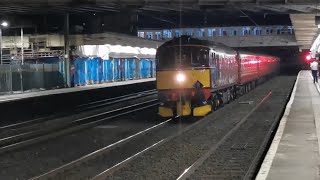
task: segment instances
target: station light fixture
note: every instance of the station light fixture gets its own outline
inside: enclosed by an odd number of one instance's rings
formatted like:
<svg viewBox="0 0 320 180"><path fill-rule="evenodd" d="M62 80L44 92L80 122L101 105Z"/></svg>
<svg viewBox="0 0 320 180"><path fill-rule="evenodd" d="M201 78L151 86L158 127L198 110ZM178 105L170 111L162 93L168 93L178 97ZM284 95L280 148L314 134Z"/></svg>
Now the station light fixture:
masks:
<svg viewBox="0 0 320 180"><path fill-rule="evenodd" d="M320 49L320 34L318 34L316 38L313 42L311 47L310 50L312 57L314 57L316 53L318 53ZM320 16L315 16L315 24L320 30Z"/></svg>
<svg viewBox="0 0 320 180"><path fill-rule="evenodd" d="M128 46L116 45L104 44L106 45L85 45L81 46L80 51L82 51L82 54L86 56L97 56L102 57L110 53L121 53L135 55L156 55L156 49L154 48L144 48Z"/></svg>
<svg viewBox="0 0 320 180"><path fill-rule="evenodd" d="M9 27L7 26L9 25L7 21L2 21L1 24L1 26L5 27Z"/></svg>

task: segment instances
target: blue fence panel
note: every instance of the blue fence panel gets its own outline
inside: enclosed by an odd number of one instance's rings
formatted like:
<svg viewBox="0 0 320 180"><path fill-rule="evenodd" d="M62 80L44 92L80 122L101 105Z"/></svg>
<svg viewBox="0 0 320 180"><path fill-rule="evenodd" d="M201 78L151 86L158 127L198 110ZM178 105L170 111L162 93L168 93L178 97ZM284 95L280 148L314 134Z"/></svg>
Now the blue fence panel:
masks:
<svg viewBox="0 0 320 180"><path fill-rule="evenodd" d="M79 58L75 59L74 63L75 69L74 80L74 84L77 85L85 85L87 80L86 75L86 59L84 58Z"/></svg>
<svg viewBox="0 0 320 180"><path fill-rule="evenodd" d="M151 76L151 63L153 62L148 59L146 62L146 78L152 77Z"/></svg>
<svg viewBox="0 0 320 180"><path fill-rule="evenodd" d="M130 75L132 79L135 79L136 73L136 59L131 59L130 62L131 75Z"/></svg>
<svg viewBox="0 0 320 180"><path fill-rule="evenodd" d="M130 72L129 65L129 59L124 59L123 62L124 68L122 68L124 72L124 80L129 80L129 72L130 74L129 70Z"/></svg>
<svg viewBox="0 0 320 180"><path fill-rule="evenodd" d="M140 59L140 78L145 78L145 69L144 62L145 60L144 59Z"/></svg>
<svg viewBox="0 0 320 180"><path fill-rule="evenodd" d="M151 63L153 62L148 59L141 59L140 62L140 75L141 73L140 77L142 78L146 78L151 77Z"/></svg>
<svg viewBox="0 0 320 180"><path fill-rule="evenodd" d="M105 82L109 81L107 79L107 61L109 60L103 60L102 63L101 67L102 65L102 71L101 69L102 73L101 81Z"/></svg>
<svg viewBox="0 0 320 180"><path fill-rule="evenodd" d="M64 81L65 79L65 72L64 74L65 70L65 63L64 62L66 61L60 61L59 64L59 72L63 75Z"/></svg>
<svg viewBox="0 0 320 180"><path fill-rule="evenodd" d="M100 71L99 65L100 59L96 58L94 58L90 60L92 63L92 71L91 69L92 75L92 79L93 83L97 83L101 82L99 80L99 72L100 74L99 69Z"/></svg>
<svg viewBox="0 0 320 180"><path fill-rule="evenodd" d="M114 81L118 81L121 80L121 70L120 72L121 66L120 68L121 62L120 61L122 60L118 59L114 59Z"/></svg>
<svg viewBox="0 0 320 180"><path fill-rule="evenodd" d="M126 66L127 62L126 64L126 59L120 59L120 70L119 68L120 74L120 79L121 81L126 80L127 76L126 77L127 72L125 71L127 71Z"/></svg>
<svg viewBox="0 0 320 180"><path fill-rule="evenodd" d="M91 82L90 80L91 84L94 84L95 83L96 73L95 61L92 59L87 60L89 61L91 65L90 69L91 67L90 71L91 77Z"/></svg>
<svg viewBox="0 0 320 180"><path fill-rule="evenodd" d="M113 60L104 60L103 63L103 77L104 81L108 82L113 81Z"/></svg>
<svg viewBox="0 0 320 180"><path fill-rule="evenodd" d="M89 73L89 71L91 68L90 63L87 59L89 58L86 58L84 59L85 63L85 75L86 83L88 84L91 78L90 75L91 77L91 73Z"/></svg>
<svg viewBox="0 0 320 180"><path fill-rule="evenodd" d="M128 68L128 63L127 59L122 59L122 69L121 67L122 75L122 80L127 80L128 78L128 71L127 66Z"/></svg>
<svg viewBox="0 0 320 180"><path fill-rule="evenodd" d="M114 71L115 64L113 60L111 60L108 64L108 77L110 81L114 81L115 77L115 69Z"/></svg>
<svg viewBox="0 0 320 180"><path fill-rule="evenodd" d="M138 74L142 78L155 77L156 71L156 67L154 59L147 59L143 58L138 61L134 58L120 59L107 60L103 60L99 58L77 58L74 62L75 70L74 83L77 85L81 85L97 83L114 81L135 79ZM141 68L137 69L137 64L135 63L139 63L140 67ZM135 72L139 70L141 72Z"/></svg>
<svg viewBox="0 0 320 180"><path fill-rule="evenodd" d="M128 79L133 79L135 78L136 70L136 66L135 61L136 63L135 59L131 58L133 59L128 59L128 69L127 67L128 71Z"/></svg>
<svg viewBox="0 0 320 180"><path fill-rule="evenodd" d="M90 80L91 84L93 84L95 79L95 64L94 60L90 59L88 59L88 62L90 62L90 69L89 70L91 79Z"/></svg>
<svg viewBox="0 0 320 180"><path fill-rule="evenodd" d="M154 59L152 61L152 77L156 77L156 63Z"/></svg>
<svg viewBox="0 0 320 180"><path fill-rule="evenodd" d="M105 81L103 77L103 60L99 58L98 61L98 65L97 63L98 69L98 82L101 83Z"/></svg>

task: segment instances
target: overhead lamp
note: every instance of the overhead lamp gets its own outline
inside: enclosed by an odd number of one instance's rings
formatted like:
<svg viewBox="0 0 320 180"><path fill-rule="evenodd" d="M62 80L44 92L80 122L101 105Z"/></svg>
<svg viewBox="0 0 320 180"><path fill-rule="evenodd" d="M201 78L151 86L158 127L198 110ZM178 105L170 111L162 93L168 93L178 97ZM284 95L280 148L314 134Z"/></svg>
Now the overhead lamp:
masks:
<svg viewBox="0 0 320 180"><path fill-rule="evenodd" d="M4 21L1 23L1 26L6 27L8 26L8 22Z"/></svg>

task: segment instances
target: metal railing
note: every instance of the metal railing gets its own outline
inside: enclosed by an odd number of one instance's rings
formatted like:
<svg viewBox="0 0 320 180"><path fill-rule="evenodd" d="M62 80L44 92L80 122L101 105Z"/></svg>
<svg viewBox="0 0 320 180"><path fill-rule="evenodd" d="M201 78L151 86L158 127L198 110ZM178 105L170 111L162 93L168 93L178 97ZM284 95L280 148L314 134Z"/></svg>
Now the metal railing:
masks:
<svg viewBox="0 0 320 180"><path fill-rule="evenodd" d="M0 94L4 94L21 93L28 91L37 91L41 90L58 88L63 87L65 83L62 71L63 66L61 62L60 63L48 64L26 64L22 65L18 64L14 65L14 64L8 65L10 64L4 64L0 65Z"/></svg>
<svg viewBox="0 0 320 180"><path fill-rule="evenodd" d="M46 51L41 51L35 52L31 50L25 50L23 55L25 60L35 60L40 58L55 57L62 57L64 56L64 52L60 50ZM22 56L20 52L15 55L11 54L3 54L2 59L2 63L5 64L21 64L22 60Z"/></svg>

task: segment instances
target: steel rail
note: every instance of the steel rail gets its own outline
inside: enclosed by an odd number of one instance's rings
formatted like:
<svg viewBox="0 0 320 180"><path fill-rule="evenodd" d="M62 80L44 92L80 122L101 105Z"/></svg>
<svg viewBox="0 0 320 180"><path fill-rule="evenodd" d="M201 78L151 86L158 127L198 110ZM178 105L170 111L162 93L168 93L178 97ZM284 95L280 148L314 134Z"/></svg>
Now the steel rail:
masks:
<svg viewBox="0 0 320 180"><path fill-rule="evenodd" d="M34 131L20 134L5 138L0 139L0 154L10 151L29 145L44 141L60 136L72 133L81 130L96 126L106 121L106 120L110 120L120 116L126 115L135 112L139 111L159 105L158 100L154 99L155 100L150 100L145 102L132 105L102 113L89 116L88 117L80 118L70 122L56 126L56 127L39 130Z"/></svg>
<svg viewBox="0 0 320 180"><path fill-rule="evenodd" d="M118 103L123 102L128 100L132 100L152 95L157 93L157 91L155 90L147 90L149 91L145 91L137 93L130 94L112 98L105 99L84 104L77 106L74 112L74 113L82 111L89 110L94 108L101 107ZM48 116L42 117L35 119L18 123L1 126L0 129L1 130L3 131L9 129L16 129L18 128L30 126L47 121L51 119L65 116L69 115L70 112L63 112ZM106 102L107 103L100 104L98 104L102 102Z"/></svg>

